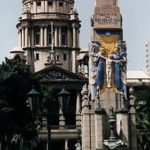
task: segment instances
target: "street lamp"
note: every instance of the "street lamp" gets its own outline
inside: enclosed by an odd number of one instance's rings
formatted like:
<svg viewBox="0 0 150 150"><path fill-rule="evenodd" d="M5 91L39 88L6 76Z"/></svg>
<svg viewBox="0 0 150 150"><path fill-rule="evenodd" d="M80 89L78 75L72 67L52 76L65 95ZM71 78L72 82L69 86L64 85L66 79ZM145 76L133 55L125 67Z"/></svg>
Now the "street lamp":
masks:
<svg viewBox="0 0 150 150"><path fill-rule="evenodd" d="M30 109L34 116L37 111L39 103L40 96L41 94L37 91L35 90L34 86L33 86L30 92L27 93L28 100Z"/></svg>
<svg viewBox="0 0 150 150"><path fill-rule="evenodd" d="M71 93L64 88L66 87L61 88L63 89L58 93L58 100L60 107L60 108L64 114L66 112L68 107Z"/></svg>
<svg viewBox="0 0 150 150"><path fill-rule="evenodd" d="M39 106L40 93L35 90L33 86L31 90L28 94L27 93L29 105L30 107L31 112L32 110L32 112L34 116L36 112L37 114L38 104ZM61 91L57 94L58 98L59 106L60 104L60 109L61 109L63 113L65 113L68 107L69 104L70 94L71 96L70 92L68 92L65 88L64 86ZM47 122L48 120L47 128L48 126L48 145L47 149L50 150L51 148L51 120L50 122L51 118L51 114L48 106L47 120L48 118Z"/></svg>

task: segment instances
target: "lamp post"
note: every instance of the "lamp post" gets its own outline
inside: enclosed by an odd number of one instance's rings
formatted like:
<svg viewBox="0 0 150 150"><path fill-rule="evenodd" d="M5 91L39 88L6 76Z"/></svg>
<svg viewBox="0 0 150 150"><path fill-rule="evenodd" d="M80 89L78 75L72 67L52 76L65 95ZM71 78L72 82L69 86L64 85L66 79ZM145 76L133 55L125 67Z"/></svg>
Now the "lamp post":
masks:
<svg viewBox="0 0 150 150"><path fill-rule="evenodd" d="M28 100L27 101L28 103L33 116L33 119L36 119L36 115L38 108L40 97L41 94L37 91L35 89L33 85L31 91L27 93L27 98Z"/></svg>
<svg viewBox="0 0 150 150"><path fill-rule="evenodd" d="M61 88L63 89L58 93L58 100L60 107L61 111L62 109L63 114L65 114L67 110L69 103L71 93L64 88L66 87Z"/></svg>
<svg viewBox="0 0 150 150"><path fill-rule="evenodd" d="M37 112L39 103L40 96L41 94L37 91L35 90L34 86L33 86L30 92L27 93L28 100L30 109L33 114L34 117Z"/></svg>
<svg viewBox="0 0 150 150"><path fill-rule="evenodd" d="M35 90L34 85L31 90L27 95L28 96L28 100L31 112L32 112L34 117L35 117L36 112L37 113L39 102L40 96L41 94ZM61 91L57 94L58 98L59 106L60 104L60 109L62 110L63 114L65 114L68 107L70 96L71 95L70 92L68 92L65 88L64 86ZM49 106L47 106L48 110L47 117L48 125L47 123L48 133L48 141L47 150L51 150L50 142L51 140L51 122Z"/></svg>
<svg viewBox="0 0 150 150"><path fill-rule="evenodd" d="M66 115L65 117L68 107L71 93L65 89L65 85L60 92L59 92L57 96L58 96L58 100L60 108L60 110L62 113L63 121L63 125L65 125L65 119ZM68 140L66 140L65 143L65 150L68 150Z"/></svg>

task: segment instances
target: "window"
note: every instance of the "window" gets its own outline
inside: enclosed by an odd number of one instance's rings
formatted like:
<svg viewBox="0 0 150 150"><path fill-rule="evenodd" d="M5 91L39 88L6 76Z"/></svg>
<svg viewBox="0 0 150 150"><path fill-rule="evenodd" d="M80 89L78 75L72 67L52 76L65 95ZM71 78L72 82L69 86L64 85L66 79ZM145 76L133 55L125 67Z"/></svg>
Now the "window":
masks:
<svg viewBox="0 0 150 150"><path fill-rule="evenodd" d="M37 2L37 6L41 6L41 1L39 0Z"/></svg>
<svg viewBox="0 0 150 150"><path fill-rule="evenodd" d="M63 45L67 45L67 28L62 28L62 33L61 37L62 35L61 40L62 38L61 44Z"/></svg>
<svg viewBox="0 0 150 150"><path fill-rule="evenodd" d="M53 3L53 2L49 0L48 2L48 6L52 7Z"/></svg>
<svg viewBox="0 0 150 150"><path fill-rule="evenodd" d="M51 29L49 27L48 32L48 44L51 45L52 43L52 42Z"/></svg>
<svg viewBox="0 0 150 150"><path fill-rule="evenodd" d="M54 32L55 32L53 28L53 37L52 34L51 27L48 27L48 44L51 45L52 43L52 38L54 38Z"/></svg>
<svg viewBox="0 0 150 150"><path fill-rule="evenodd" d="M67 54L65 52L63 55L63 60L66 61L67 59Z"/></svg>
<svg viewBox="0 0 150 150"><path fill-rule="evenodd" d="M58 53L56 56L56 61L59 61L60 59L60 55Z"/></svg>
<svg viewBox="0 0 150 150"><path fill-rule="evenodd" d="M37 60L39 60L39 53L36 53L35 58Z"/></svg>
<svg viewBox="0 0 150 150"><path fill-rule="evenodd" d="M62 7L63 6L63 2L59 2L59 7Z"/></svg>
<svg viewBox="0 0 150 150"><path fill-rule="evenodd" d="M40 45L40 28L35 28L34 33L35 39L35 43L33 44L37 45Z"/></svg>

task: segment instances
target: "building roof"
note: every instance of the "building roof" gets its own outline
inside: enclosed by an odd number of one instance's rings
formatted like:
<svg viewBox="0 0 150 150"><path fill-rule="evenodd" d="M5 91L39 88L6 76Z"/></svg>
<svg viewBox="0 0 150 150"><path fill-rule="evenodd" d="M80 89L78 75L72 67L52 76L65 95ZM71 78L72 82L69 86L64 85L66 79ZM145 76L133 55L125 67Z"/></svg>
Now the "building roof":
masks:
<svg viewBox="0 0 150 150"><path fill-rule="evenodd" d="M88 48L81 48L79 55L77 56L77 60L82 60L87 54L88 56L88 50L89 52Z"/></svg>
<svg viewBox="0 0 150 150"><path fill-rule="evenodd" d="M149 73L144 70L130 70L132 71L127 71L127 82L128 86L150 86L150 73Z"/></svg>
<svg viewBox="0 0 150 150"><path fill-rule="evenodd" d="M21 48L15 47L9 52L12 53L25 53Z"/></svg>
<svg viewBox="0 0 150 150"><path fill-rule="evenodd" d="M83 87L84 84L88 82L88 79L77 74L66 70L58 66L53 65L49 66L49 67L35 73L37 76L39 80L42 84L49 84L54 85L60 87L62 85L70 85L70 88L76 88L81 87L79 88Z"/></svg>

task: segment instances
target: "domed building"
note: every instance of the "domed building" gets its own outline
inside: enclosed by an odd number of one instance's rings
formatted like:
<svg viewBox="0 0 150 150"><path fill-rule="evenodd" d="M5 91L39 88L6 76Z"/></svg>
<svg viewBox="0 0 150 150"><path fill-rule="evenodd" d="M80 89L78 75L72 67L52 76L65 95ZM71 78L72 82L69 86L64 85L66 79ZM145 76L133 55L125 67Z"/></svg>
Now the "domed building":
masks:
<svg viewBox="0 0 150 150"><path fill-rule="evenodd" d="M41 70L47 66L52 63L57 63L63 68L67 70L71 71L75 73L77 71L76 62L76 58L79 51L79 37L80 21L78 17L78 14L74 8L74 0L23 0L23 10L22 15L19 19L19 23L17 24L19 39L19 46L26 52L27 58L27 64L31 65L31 70L34 72Z"/></svg>

